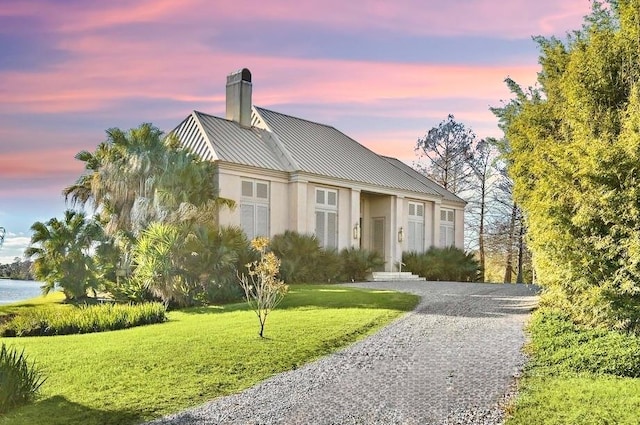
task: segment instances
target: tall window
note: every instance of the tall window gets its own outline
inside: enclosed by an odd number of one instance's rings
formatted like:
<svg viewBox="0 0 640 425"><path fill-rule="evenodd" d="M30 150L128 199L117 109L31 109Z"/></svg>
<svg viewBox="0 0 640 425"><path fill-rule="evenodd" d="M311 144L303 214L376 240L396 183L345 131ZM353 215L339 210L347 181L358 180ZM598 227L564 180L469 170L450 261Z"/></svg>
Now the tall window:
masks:
<svg viewBox="0 0 640 425"><path fill-rule="evenodd" d="M455 246L455 214L454 210L446 209L440 209L440 246L442 247Z"/></svg>
<svg viewBox="0 0 640 425"><path fill-rule="evenodd" d="M408 226L407 237L409 251L424 252L424 231L425 217L424 204L420 203L409 202Z"/></svg>
<svg viewBox="0 0 640 425"><path fill-rule="evenodd" d="M315 214L316 222L315 233L322 247L327 248L338 248L338 220L337 215L338 207L337 202L338 194L336 190L324 189L316 188L316 199Z"/></svg>
<svg viewBox="0 0 640 425"><path fill-rule="evenodd" d="M241 185L241 201L240 205L241 219L241 226L248 238L252 239L259 236L269 236L269 182L250 180L242 180Z"/></svg>

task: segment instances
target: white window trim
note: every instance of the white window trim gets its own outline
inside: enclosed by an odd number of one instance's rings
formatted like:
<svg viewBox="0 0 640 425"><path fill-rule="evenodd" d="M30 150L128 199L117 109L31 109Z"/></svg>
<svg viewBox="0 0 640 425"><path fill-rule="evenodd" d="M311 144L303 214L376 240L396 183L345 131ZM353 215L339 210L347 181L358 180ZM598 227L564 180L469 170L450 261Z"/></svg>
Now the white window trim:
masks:
<svg viewBox="0 0 640 425"><path fill-rule="evenodd" d="M339 190L320 187L316 187L314 193L315 211L314 215L315 225L315 233L318 240L323 248L333 248L338 249L339 234L338 199ZM335 221L334 225L335 229L331 239L329 233L329 218L331 214L335 214ZM323 222L321 228L323 233L319 235L318 222L319 214L321 213ZM319 192L324 192L323 198L324 202L318 202L318 196ZM330 193L335 197L335 204L330 204L329 201ZM330 239L333 243L329 243Z"/></svg>
<svg viewBox="0 0 640 425"><path fill-rule="evenodd" d="M444 208L440 208L440 243L441 247L455 246L455 219L456 213L454 209ZM450 212L452 216L452 220L448 220L446 219L449 215ZM443 212L445 216L444 221L442 218Z"/></svg>
<svg viewBox="0 0 640 425"><path fill-rule="evenodd" d="M240 220L242 229L250 240L258 236L270 236L270 201L271 189L269 181L246 178L242 178L240 187L241 191L240 204L239 210L241 215ZM247 227L243 221L243 210L246 207L251 207L253 211L253 217L251 225L252 231L248 231ZM266 198L261 197L257 197L257 189L259 184L265 185L267 190ZM243 183L251 183L252 187L251 196L243 195L242 190ZM264 228L259 229L259 224L264 221L265 223ZM267 215L260 220L260 213Z"/></svg>
<svg viewBox="0 0 640 425"><path fill-rule="evenodd" d="M407 247L409 251L424 252L425 248L425 203L409 201L408 206L408 232ZM422 214L418 215L418 210L421 210ZM414 214L410 214L413 208Z"/></svg>

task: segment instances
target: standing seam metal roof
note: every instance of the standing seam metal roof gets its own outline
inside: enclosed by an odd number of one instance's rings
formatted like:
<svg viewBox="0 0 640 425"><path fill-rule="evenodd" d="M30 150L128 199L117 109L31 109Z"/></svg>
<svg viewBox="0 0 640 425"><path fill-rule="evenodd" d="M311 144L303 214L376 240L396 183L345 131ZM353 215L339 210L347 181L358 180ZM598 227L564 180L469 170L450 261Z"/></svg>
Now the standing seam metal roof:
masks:
<svg viewBox="0 0 640 425"><path fill-rule="evenodd" d="M203 159L211 160L217 158L222 161L284 172L300 171L327 177L388 188L426 194L455 202L465 202L397 159L380 156L333 127L279 113L254 106L254 123L262 122L268 129L256 127L246 128L233 121L195 111L177 127L176 132L183 143L199 153ZM203 135L198 128L204 130Z"/></svg>
<svg viewBox="0 0 640 425"><path fill-rule="evenodd" d="M288 171L287 166L280 161L279 156L268 142L269 135L267 131L255 127L245 128L232 121L195 111L194 112L212 145L215 152L220 160L240 164L280 171Z"/></svg>
<svg viewBox="0 0 640 425"><path fill-rule="evenodd" d="M396 158L382 156L387 162L406 173L413 178L421 181L426 186L428 186L441 195L446 200L459 203L466 203L466 201L454 194L419 172L409 166Z"/></svg>
<svg viewBox="0 0 640 425"><path fill-rule="evenodd" d="M430 194L438 197L442 196L438 191L394 166L380 156L333 127L279 113L262 108L254 107L256 111L273 132L277 135L283 146L292 156L302 171L325 176L391 188Z"/></svg>

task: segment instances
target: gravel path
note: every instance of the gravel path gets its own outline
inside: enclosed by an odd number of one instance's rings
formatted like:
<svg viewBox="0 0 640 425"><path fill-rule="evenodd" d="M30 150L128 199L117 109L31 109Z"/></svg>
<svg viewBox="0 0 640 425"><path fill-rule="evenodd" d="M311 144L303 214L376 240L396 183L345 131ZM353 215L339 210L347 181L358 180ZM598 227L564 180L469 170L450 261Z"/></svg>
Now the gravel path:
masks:
<svg viewBox="0 0 640 425"><path fill-rule="evenodd" d="M280 374L239 394L217 399L199 407L151 422L157 425L216 424L317 424L325 425L385 424L419 425L430 424L499 424L503 421L500 405L512 393L514 382L524 363L521 347L525 341L523 325L538 300L533 286L456 283L441 283L369 282L349 285L368 288L401 290L421 295L423 300L414 311L397 320L374 335L343 350L296 370Z"/></svg>

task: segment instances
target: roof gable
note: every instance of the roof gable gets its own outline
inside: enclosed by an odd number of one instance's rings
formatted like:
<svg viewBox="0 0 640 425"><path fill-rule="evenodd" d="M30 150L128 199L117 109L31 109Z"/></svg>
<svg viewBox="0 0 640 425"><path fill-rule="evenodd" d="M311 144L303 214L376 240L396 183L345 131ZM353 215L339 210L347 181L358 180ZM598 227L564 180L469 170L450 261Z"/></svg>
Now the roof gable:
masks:
<svg viewBox="0 0 640 425"><path fill-rule="evenodd" d="M174 130L179 136L182 144L190 148L205 160L216 160L280 171L289 171L290 167L274 147L271 135L268 131L254 127L246 128L241 126L235 122L214 116L195 111Z"/></svg>

